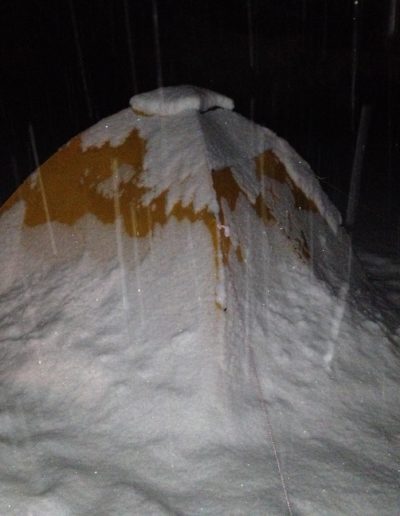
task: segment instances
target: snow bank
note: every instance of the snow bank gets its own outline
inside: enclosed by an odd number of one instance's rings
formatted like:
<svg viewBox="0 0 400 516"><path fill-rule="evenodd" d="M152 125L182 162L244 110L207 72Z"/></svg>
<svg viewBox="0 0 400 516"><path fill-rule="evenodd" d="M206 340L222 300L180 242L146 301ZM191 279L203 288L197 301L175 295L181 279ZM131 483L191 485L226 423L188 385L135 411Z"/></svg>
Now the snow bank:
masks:
<svg viewBox="0 0 400 516"><path fill-rule="evenodd" d="M186 88L172 90L172 99L157 105L159 93L148 93L142 102L160 111L148 117L128 109L100 122L56 153L35 175L41 180L25 182L0 211L0 263L0 377L2 388L0 402L0 513L20 515L163 514L279 515L284 514L396 514L399 504L399 375L398 336L385 325L383 315L373 303L366 279L353 258L349 240L338 224L335 212L308 168L301 167L294 152L271 132L226 109L206 111L216 101L206 100L196 108Z"/></svg>

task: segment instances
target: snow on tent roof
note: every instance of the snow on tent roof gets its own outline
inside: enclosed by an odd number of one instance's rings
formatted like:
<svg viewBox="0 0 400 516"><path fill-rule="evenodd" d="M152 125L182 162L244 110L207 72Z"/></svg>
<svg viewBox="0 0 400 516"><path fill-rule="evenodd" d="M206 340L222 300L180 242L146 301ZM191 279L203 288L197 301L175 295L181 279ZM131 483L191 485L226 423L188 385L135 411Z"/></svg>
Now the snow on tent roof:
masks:
<svg viewBox="0 0 400 516"><path fill-rule="evenodd" d="M206 111L210 109L218 107L230 110L234 107L233 101L227 97L209 90L203 89L187 85L189 86L169 87L160 88L156 90L136 95L131 99L130 104L133 109L148 115L173 115L187 111L193 110L198 111Z"/></svg>
<svg viewBox="0 0 400 516"><path fill-rule="evenodd" d="M232 100L209 91L184 85L134 96L130 108L103 120L69 142L27 179L0 210L0 255L1 411L0 512L51 514L298 514L390 514L397 510L398 490L397 404L399 363L388 331L371 301L335 208L329 202L307 164L280 137L234 113Z"/></svg>

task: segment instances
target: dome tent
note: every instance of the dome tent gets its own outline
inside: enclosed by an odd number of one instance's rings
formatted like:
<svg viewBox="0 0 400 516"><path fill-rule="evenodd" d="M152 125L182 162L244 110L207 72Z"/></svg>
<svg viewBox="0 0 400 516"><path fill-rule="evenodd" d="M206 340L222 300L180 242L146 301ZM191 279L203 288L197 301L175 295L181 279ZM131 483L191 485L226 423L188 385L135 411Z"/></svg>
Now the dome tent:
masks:
<svg viewBox="0 0 400 516"><path fill-rule="evenodd" d="M0 232L2 241L0 291L1 376L2 386L1 413L0 512L50 514L347 514L393 514L398 505L398 360L364 288L362 273L352 269L352 286L347 275L352 251L338 215L307 165L281 138L234 113L232 100L207 90L186 86L161 89L132 97L131 107L102 121L72 140L29 177L1 209Z"/></svg>

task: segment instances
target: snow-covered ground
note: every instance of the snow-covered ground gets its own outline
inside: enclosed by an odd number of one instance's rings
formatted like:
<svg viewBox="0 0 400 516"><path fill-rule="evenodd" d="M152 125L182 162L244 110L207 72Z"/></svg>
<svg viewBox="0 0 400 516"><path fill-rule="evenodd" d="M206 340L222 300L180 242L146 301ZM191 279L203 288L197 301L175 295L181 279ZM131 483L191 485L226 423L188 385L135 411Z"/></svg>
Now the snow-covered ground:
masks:
<svg viewBox="0 0 400 516"><path fill-rule="evenodd" d="M0 211L1 265L0 276L0 514L29 515L312 515L395 515L400 505L399 328L397 311L370 282L355 257L337 211L329 202L306 163L282 139L231 111L233 104L225 97L187 86L133 98L130 108L101 122L67 144L23 185ZM376 284L382 283L382 262L363 254ZM391 263L392 274L398 274L398 264Z"/></svg>
<svg viewBox="0 0 400 516"><path fill-rule="evenodd" d="M385 227L381 224L366 224L363 228L358 230L355 240L355 247L357 254L365 269L369 279L379 293L379 295L387 301L389 305L393 305L395 311L399 314L398 318L400 326L400 227L397 227L396 221L392 221L392 228Z"/></svg>

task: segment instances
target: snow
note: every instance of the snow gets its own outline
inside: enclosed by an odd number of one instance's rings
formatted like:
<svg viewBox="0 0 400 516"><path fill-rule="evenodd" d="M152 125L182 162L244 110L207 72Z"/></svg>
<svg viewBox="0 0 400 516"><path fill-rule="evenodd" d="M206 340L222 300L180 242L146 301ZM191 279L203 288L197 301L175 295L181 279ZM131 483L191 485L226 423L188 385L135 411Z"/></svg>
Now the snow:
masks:
<svg viewBox="0 0 400 516"><path fill-rule="evenodd" d="M378 254L362 247L358 251L358 255L364 266L371 281L381 297L385 298L387 302L391 304L400 312L400 256L392 253L388 254L384 253Z"/></svg>
<svg viewBox="0 0 400 516"><path fill-rule="evenodd" d="M175 115L187 111L205 111L217 107L232 110L234 106L233 102L230 98L215 92L209 90L188 85L183 86L176 86L160 88L156 90L136 95L130 100L130 104L133 109L147 115Z"/></svg>
<svg viewBox="0 0 400 516"><path fill-rule="evenodd" d="M297 186L304 192L307 197L313 199L321 214L326 220L333 231L336 232L338 227L342 221L340 213L329 201L326 195L322 190L308 163L297 154L284 139L277 138L274 150L285 166L289 175Z"/></svg>
<svg viewBox="0 0 400 516"><path fill-rule="evenodd" d="M104 119L99 122L84 132L81 137L82 150L85 151L90 148L93 147L101 148L105 143L109 143L112 147L118 147L124 142L135 126L135 122L141 119L141 116L135 115L131 109L124 109L118 113Z"/></svg>
<svg viewBox="0 0 400 516"><path fill-rule="evenodd" d="M106 143L118 148L134 129L146 140L147 144L144 166L146 174L142 185L151 188L142 201L147 205L163 191L167 191L167 213L179 200L186 206L193 202L196 212L208 206L214 213L217 209L214 194L208 173L209 169L217 170L230 166L236 181L253 202L261 192L262 183L255 173L255 163L250 159L270 149L281 160L293 182L312 200L335 234L341 222L340 213L329 201L319 185L308 164L298 156L285 141L266 128L261 127L230 111L234 107L227 102L211 100L223 96L206 90L194 89L204 101L204 108L218 105L224 109L200 113L189 101L193 87L182 86L161 89L135 96L132 100L143 97L142 111L147 104L157 106L161 96L164 100L165 112L160 108L162 115L172 114L176 116L144 116L128 109L101 121L83 133L81 138L83 151L93 147L101 147ZM184 106L190 103L190 109L178 109L179 101Z"/></svg>
<svg viewBox="0 0 400 516"><path fill-rule="evenodd" d="M199 112L192 108L164 116L144 116L127 109L95 125L41 166L41 182L27 181L0 213L0 263L0 377L2 385L0 404L0 515L178 514L275 515L288 514L397 514L399 503L400 457L398 319L396 328L385 323L396 318L390 304L376 298L331 205L308 168L288 145L269 131L224 108L205 112L204 104ZM130 210L153 220L143 227L128 224ZM46 192L49 220L44 219L39 208L41 184ZM187 90L183 88L181 101L175 88L172 105L187 105ZM158 94L149 93L146 102L153 106ZM164 213L159 210L165 194Z"/></svg>
<svg viewBox="0 0 400 516"><path fill-rule="evenodd" d="M127 164L122 165L117 167L114 174L110 177L104 180L97 185L97 191L102 195L109 198L113 199L116 186L115 183L116 181L118 186L127 183L133 179L135 172L132 166Z"/></svg>

